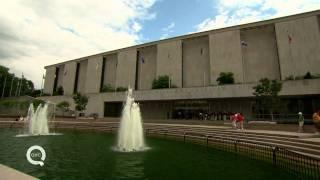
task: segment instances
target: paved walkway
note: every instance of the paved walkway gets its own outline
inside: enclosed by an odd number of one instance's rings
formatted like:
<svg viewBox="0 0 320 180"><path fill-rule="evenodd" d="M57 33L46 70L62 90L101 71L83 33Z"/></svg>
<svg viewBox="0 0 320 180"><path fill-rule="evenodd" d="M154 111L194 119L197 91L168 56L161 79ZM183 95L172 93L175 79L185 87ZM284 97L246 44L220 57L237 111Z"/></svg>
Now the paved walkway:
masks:
<svg viewBox="0 0 320 180"><path fill-rule="evenodd" d="M0 164L0 180L19 180L17 179L22 180L36 180L38 179L31 176L19 171L4 165Z"/></svg>

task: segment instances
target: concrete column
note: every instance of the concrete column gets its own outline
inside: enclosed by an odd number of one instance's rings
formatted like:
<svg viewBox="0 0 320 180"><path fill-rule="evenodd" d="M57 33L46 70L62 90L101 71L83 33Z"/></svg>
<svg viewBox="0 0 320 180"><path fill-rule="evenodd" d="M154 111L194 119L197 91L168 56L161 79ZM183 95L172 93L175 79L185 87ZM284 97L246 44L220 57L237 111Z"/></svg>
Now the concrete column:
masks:
<svg viewBox="0 0 320 180"><path fill-rule="evenodd" d="M90 57L88 60L86 75L86 93L99 93L100 91L101 76L102 66L103 57L101 56L93 56L95 57Z"/></svg>
<svg viewBox="0 0 320 180"><path fill-rule="evenodd" d="M240 32L238 29L233 31L228 31L220 33L213 33L209 35L210 55L210 66L211 84L219 84L216 80L219 76L221 72L232 72L234 75L235 83L243 83L243 72L242 55L241 51Z"/></svg>
<svg viewBox="0 0 320 180"><path fill-rule="evenodd" d="M118 62L116 76L117 78L116 83L117 87L127 87L129 86L134 88L135 86L136 68L136 64L137 54L136 49L131 49L127 50L119 51L118 56Z"/></svg>
<svg viewBox="0 0 320 180"><path fill-rule="evenodd" d="M319 22L317 16L311 16L313 17L302 18L290 21L286 21L275 24L280 61L281 74L283 80L290 76L301 76L305 75L308 71L312 74L320 74L319 61L320 63L320 37Z"/></svg>
<svg viewBox="0 0 320 180"><path fill-rule="evenodd" d="M103 85L107 85L108 84L115 88L116 88L116 81L117 63L117 58L118 58L117 54L111 54L106 56L105 57L104 77L104 80Z"/></svg>
<svg viewBox="0 0 320 180"><path fill-rule="evenodd" d="M191 87L208 86L210 83L210 70L209 47L209 40L208 36L201 36L203 37L199 37L183 40L183 87Z"/></svg>
<svg viewBox="0 0 320 180"><path fill-rule="evenodd" d="M241 32L242 49L244 69L244 78L245 82L257 82L263 78L276 79L280 79L279 61L278 56L277 48L276 37L274 29L274 25L269 25L265 26L256 27L251 29L242 29Z"/></svg>
<svg viewBox="0 0 320 180"><path fill-rule="evenodd" d="M76 71L76 63L75 61L71 61L71 62L66 63L64 68L63 85L64 91L64 95L72 95L73 93L75 81Z"/></svg>
<svg viewBox="0 0 320 180"><path fill-rule="evenodd" d="M55 78L55 74L56 68L55 66L51 66L46 68L46 73L44 85L44 91L42 91L46 94L48 94L52 95L53 91L54 82Z"/></svg>
<svg viewBox="0 0 320 180"><path fill-rule="evenodd" d="M157 77L162 75L166 75L170 76L171 82L171 84L176 86L180 88L182 87L182 45L181 40L174 40L176 41L172 41L163 43L159 43L157 47L158 47L157 56Z"/></svg>
<svg viewBox="0 0 320 180"><path fill-rule="evenodd" d="M148 46L150 47L145 47L138 49L139 53L138 62L138 73L138 82L137 80L138 85L138 89L141 90L152 89L152 83L153 81L156 77L157 54L157 46Z"/></svg>

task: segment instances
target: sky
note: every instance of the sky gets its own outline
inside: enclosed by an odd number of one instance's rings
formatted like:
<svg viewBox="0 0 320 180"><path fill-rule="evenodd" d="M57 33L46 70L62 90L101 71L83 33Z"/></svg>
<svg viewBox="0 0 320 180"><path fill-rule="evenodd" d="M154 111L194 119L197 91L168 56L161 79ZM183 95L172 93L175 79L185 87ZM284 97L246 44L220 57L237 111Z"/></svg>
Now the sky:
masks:
<svg viewBox="0 0 320 180"><path fill-rule="evenodd" d="M26 78L32 80L37 88L41 87L42 76L45 72L44 66L116 49L152 41L208 30L253 22L320 9L320 0L314 0L80 0L12 0L8 1L2 0L0 8L0 64L9 67L11 72L20 77L23 73Z"/></svg>

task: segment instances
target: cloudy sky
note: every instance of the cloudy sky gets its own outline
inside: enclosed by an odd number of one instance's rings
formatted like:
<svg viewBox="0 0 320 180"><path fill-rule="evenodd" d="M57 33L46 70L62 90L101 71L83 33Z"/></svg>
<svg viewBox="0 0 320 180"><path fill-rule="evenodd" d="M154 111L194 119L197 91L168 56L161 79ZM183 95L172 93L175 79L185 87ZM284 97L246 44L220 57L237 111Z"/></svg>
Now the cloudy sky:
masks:
<svg viewBox="0 0 320 180"><path fill-rule="evenodd" d="M9 67L13 73L19 76L23 73L27 78L33 80L37 88L40 88L42 75L45 71L44 66L84 56L151 41L182 35L189 33L224 27L305 12L320 9L320 0L314 0L83 0L79 1L75 0L12 0L1 2L0 11L0 64Z"/></svg>

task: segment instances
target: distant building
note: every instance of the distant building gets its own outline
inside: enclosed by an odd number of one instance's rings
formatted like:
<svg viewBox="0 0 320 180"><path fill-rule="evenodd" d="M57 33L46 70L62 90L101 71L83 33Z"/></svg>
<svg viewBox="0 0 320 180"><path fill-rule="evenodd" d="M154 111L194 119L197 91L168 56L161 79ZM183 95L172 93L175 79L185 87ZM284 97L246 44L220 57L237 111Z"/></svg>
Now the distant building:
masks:
<svg viewBox="0 0 320 180"><path fill-rule="evenodd" d="M104 86L108 85L113 88L130 86L135 89L134 96L136 100L140 102L143 119L176 118L180 117L187 118L196 117L200 113L242 112L249 118L254 118L256 113L267 113L255 105L252 87L262 78L276 79L282 81L284 87L280 93L284 103L281 113L294 114L301 111L305 114L311 114L316 108L320 108L320 79L312 79L304 80L303 76L309 72L313 75L320 75L320 10L301 14L258 22L192 34L143 44L80 58L45 67L46 73L44 88L44 93L51 95L61 86L64 91L64 96L48 96L43 97L57 103L63 100L72 102L72 94L79 92L90 96L86 112L86 116L96 112L101 117L116 117L120 115L125 95L121 92L101 92ZM152 90L152 81L160 75L169 75L172 84L178 88ZM218 86L216 80L221 72L230 72L234 74L235 84Z"/></svg>

